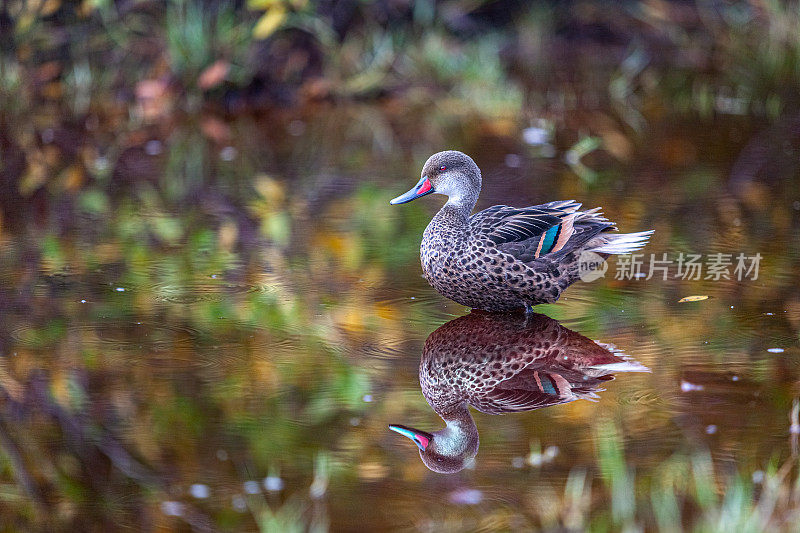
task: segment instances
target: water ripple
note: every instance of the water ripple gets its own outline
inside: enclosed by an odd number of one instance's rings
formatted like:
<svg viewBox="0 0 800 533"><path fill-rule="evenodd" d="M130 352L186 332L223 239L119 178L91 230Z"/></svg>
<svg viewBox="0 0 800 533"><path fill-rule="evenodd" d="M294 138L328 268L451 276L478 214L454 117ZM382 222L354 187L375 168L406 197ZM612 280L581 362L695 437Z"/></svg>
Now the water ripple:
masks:
<svg viewBox="0 0 800 533"><path fill-rule="evenodd" d="M150 288L153 294L153 298L158 301L180 304L190 304L202 302L211 302L222 301L232 297L254 293L264 293L274 291L274 286L267 284L256 284L233 282L220 279L209 278L205 280L198 280L179 283L170 283L158 284Z"/></svg>

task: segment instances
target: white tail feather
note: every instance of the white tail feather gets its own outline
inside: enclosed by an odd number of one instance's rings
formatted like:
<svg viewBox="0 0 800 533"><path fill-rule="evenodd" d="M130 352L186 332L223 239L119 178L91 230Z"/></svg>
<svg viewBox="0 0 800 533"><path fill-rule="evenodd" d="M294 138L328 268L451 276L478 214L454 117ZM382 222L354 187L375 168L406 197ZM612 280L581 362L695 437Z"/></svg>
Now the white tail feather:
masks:
<svg viewBox="0 0 800 533"><path fill-rule="evenodd" d="M599 223L608 222L608 220L603 214L600 207L596 207L585 211L578 212L576 217L576 221L587 222L595 222Z"/></svg>
<svg viewBox="0 0 800 533"><path fill-rule="evenodd" d="M614 373L615 372L652 372L649 368L633 360L630 360L621 362L594 365L590 368Z"/></svg>
<svg viewBox="0 0 800 533"><path fill-rule="evenodd" d="M601 392L607 390L600 388L593 391L588 391L584 392L580 391L573 391L572 394L575 399L582 399L587 400L593 402L598 402L600 396L594 391Z"/></svg>
<svg viewBox="0 0 800 533"><path fill-rule="evenodd" d="M653 230L639 232L614 235L603 235L608 239L606 243L591 249L594 252L612 254L627 254L638 250L644 247L652 234Z"/></svg>

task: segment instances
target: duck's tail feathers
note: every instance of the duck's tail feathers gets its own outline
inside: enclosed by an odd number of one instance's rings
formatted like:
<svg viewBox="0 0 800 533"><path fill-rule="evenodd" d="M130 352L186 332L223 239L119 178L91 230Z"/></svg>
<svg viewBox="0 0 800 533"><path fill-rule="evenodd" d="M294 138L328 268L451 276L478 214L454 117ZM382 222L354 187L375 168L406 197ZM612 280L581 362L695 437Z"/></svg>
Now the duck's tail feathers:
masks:
<svg viewBox="0 0 800 533"><path fill-rule="evenodd" d="M567 212L574 212L578 210L583 205L573 200L566 200L564 201L555 201L544 204L534 207L543 208L561 210Z"/></svg>
<svg viewBox="0 0 800 533"><path fill-rule="evenodd" d="M606 374L608 373L629 372L642 372L651 373L650 369L634 360L630 359L631 360L626 360L615 363L609 363L597 365L593 365L591 368L602 371Z"/></svg>
<svg viewBox="0 0 800 533"><path fill-rule="evenodd" d="M611 254L628 254L639 250L645 246L650 237L655 232L652 230L646 231L623 234L613 234L603 235L605 243L590 249L592 252Z"/></svg>
<svg viewBox="0 0 800 533"><path fill-rule="evenodd" d="M576 218L575 222L587 224L592 223L605 225L609 229L616 229L615 225L608 220L603 214L600 207L578 212Z"/></svg>

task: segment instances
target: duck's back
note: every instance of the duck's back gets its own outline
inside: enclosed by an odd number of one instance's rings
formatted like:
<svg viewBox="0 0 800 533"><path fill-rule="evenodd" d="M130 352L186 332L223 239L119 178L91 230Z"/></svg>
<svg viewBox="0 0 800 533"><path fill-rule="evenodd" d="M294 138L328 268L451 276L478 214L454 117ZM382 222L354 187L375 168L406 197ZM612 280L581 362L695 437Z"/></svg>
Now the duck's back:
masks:
<svg viewBox="0 0 800 533"><path fill-rule="evenodd" d="M461 402L466 402L482 412L496 414L529 410L572 401L580 397L591 397L601 383L609 379L608 372L594 369L610 364L624 361L606 348L583 336L567 329L548 317L536 314L520 317L475 312L446 324L430 335L425 344L419 374L423 395L436 412L446 412Z"/></svg>
<svg viewBox="0 0 800 533"><path fill-rule="evenodd" d="M581 250L597 236L615 227L596 210L579 211L580 205L572 201L563 201L517 209L506 205L490 207L467 218L446 206L434 217L424 234L421 249L421 262L426 279L443 295L469 307L493 311L511 310L556 300L564 289L578 278L578 260Z"/></svg>

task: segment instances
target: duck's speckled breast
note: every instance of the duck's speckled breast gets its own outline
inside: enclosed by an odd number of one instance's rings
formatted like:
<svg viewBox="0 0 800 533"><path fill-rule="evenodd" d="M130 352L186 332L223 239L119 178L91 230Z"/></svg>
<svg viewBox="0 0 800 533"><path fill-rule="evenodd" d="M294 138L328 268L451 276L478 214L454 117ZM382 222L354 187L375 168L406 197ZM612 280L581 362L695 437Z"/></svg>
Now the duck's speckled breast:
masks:
<svg viewBox="0 0 800 533"><path fill-rule="evenodd" d="M563 271L557 269L540 272L535 271L536 265L526 263L499 249L487 236L471 228L468 218L461 213L450 211L446 205L432 220L424 232L420 250L421 263L425 278L440 294L464 306L491 311L508 311L535 304L555 301L563 287L556 284Z"/></svg>
<svg viewBox="0 0 800 533"><path fill-rule="evenodd" d="M430 222L423 235L420 251L421 264L425 278L440 292L459 284L458 281L463 273L458 261L465 258L469 250L468 242L470 238L468 226L459 228L451 224L444 224L437 216Z"/></svg>
<svg viewBox="0 0 800 533"><path fill-rule="evenodd" d="M467 220L462 221L442 211L430 223L424 232L420 250L420 255L423 272L426 279L440 294L465 306L499 310L516 308L521 305L520 299L509 289L502 271L514 259L498 251L484 235L475 235L471 230ZM494 273L493 269L501 269L499 273Z"/></svg>
<svg viewBox="0 0 800 533"><path fill-rule="evenodd" d="M420 257L424 273L429 282L445 277L456 272L459 259L464 257L468 250L468 241L470 236L467 230L457 231L453 228L442 228L435 219L430 222L424 233L420 249Z"/></svg>

